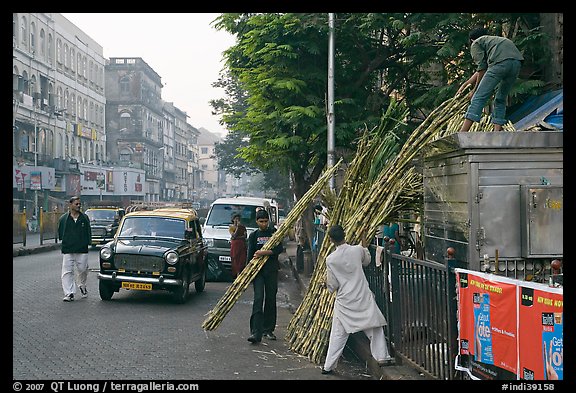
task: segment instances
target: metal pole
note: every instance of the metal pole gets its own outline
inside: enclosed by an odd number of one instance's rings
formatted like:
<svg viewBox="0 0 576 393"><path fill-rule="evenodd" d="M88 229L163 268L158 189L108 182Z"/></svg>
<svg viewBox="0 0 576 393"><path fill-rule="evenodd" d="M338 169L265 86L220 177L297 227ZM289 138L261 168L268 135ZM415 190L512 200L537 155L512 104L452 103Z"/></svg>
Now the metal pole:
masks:
<svg viewBox="0 0 576 393"><path fill-rule="evenodd" d="M334 13L329 13L329 33L328 68L328 102L327 125L328 136L327 155L327 165L330 169L335 163L335 146L334 127L335 123L334 108ZM329 186L331 190L335 190L334 174L329 181Z"/></svg>
<svg viewBox="0 0 576 393"><path fill-rule="evenodd" d="M36 108L36 104L34 101L33 106L34 120L35 118L34 125L34 161L35 171L38 171L37 167L38 153L38 134L37 119ZM38 211L38 191L36 188L34 191L34 209L33 216L34 214L37 220L39 216Z"/></svg>

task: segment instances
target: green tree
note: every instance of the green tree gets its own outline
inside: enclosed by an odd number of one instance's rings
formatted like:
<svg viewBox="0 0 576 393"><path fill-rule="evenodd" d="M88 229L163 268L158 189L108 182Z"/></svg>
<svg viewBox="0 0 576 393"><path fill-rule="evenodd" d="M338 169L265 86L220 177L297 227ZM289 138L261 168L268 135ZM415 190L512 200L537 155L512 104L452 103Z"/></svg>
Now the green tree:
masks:
<svg viewBox="0 0 576 393"><path fill-rule="evenodd" d="M225 52L225 72L217 85L226 89L227 99L213 102L213 106L229 131L229 140L234 146L219 151L229 156L220 165L231 173L249 172L253 169L292 176L292 190L296 199L300 198L316 180L327 163L327 120L328 14L279 13L253 14L232 13L222 15L214 21L216 29L223 29L236 36L236 44ZM335 25L335 144L341 155L354 150L355 141L362 130L375 128L391 98L401 101L409 108L409 119L399 119L419 123L429 112L455 93L461 83L473 72L468 43L468 33L472 27L481 24L487 26L493 33L506 35L513 39L525 53L526 63L532 63L541 68L544 57L538 25L538 14L438 13L337 13ZM522 94L540 89L542 85L537 71L526 79L521 79L513 96L514 100L522 100ZM397 135L399 146L406 140L407 133Z"/></svg>

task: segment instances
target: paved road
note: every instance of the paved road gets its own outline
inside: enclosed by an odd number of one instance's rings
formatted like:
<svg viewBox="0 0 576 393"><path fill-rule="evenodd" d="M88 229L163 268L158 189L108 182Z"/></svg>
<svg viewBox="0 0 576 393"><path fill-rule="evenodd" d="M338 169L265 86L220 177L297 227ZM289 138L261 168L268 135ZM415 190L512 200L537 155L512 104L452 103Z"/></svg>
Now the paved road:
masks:
<svg viewBox="0 0 576 393"><path fill-rule="evenodd" d="M278 297L278 341L264 341L258 345L247 343L248 324L252 303L252 290L250 286L216 330L206 333L201 327L207 312L213 308L230 283L207 282L205 293L196 294L192 286L190 300L184 305L173 304L168 293L125 291L114 294L112 301L100 301L97 288L97 250L90 250L90 271L88 279L89 297L69 303L63 302L60 281L61 255L59 250L13 257L13 379L18 380L71 380L300 380L372 380L365 366L349 351L341 361L336 375L321 375L319 366L289 350L283 338L295 305L299 304L299 289L287 263L282 264Z"/></svg>

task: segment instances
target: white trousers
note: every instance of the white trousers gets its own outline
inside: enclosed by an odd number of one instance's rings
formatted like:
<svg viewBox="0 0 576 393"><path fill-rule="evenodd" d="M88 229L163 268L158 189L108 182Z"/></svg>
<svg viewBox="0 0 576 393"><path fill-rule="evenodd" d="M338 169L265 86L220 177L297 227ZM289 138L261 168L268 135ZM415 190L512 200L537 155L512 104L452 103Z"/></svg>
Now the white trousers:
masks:
<svg viewBox="0 0 576 393"><path fill-rule="evenodd" d="M62 270L61 277L63 291L65 296L76 293L77 287L75 274L78 276L78 285L85 288L88 274L88 253L74 253L70 254L63 254Z"/></svg>
<svg viewBox="0 0 576 393"><path fill-rule="evenodd" d="M348 339L349 335L345 330L338 318L334 317L332 323L328 349L323 369L329 371L335 369L342 354ZM370 341L370 348L373 358L378 361L389 359L390 355L387 346L386 339L384 333L383 327L376 327L363 330L364 333Z"/></svg>

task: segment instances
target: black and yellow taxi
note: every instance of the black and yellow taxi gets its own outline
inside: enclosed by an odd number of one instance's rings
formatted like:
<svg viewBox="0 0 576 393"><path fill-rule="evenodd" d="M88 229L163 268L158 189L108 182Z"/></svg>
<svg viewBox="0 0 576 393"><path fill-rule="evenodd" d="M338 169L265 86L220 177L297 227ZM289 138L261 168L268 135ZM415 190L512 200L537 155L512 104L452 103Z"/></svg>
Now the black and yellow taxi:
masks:
<svg viewBox="0 0 576 393"><path fill-rule="evenodd" d="M102 245L112 240L119 226L120 221L125 213L125 208L114 206L93 206L85 210L90 220L91 231L92 235L91 241L91 245L94 249L98 245Z"/></svg>
<svg viewBox="0 0 576 393"><path fill-rule="evenodd" d="M194 283L196 292L204 292L206 280L206 248L197 214L194 209L186 208L169 207L152 210L145 210L132 212L125 215L113 240L103 246L100 250L99 258L100 270L98 274L100 296L102 300L111 300L113 294L121 289L142 291L165 290L170 291L176 303L185 303L188 297L190 284Z"/></svg>

